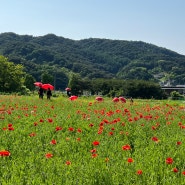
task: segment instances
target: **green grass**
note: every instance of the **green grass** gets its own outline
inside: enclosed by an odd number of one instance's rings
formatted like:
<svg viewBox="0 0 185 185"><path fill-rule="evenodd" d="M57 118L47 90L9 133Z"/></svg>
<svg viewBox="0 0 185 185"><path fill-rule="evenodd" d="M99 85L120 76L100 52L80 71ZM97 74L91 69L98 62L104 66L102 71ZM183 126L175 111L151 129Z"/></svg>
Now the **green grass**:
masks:
<svg viewBox="0 0 185 185"><path fill-rule="evenodd" d="M135 100L132 106L127 100L127 103L113 103L111 99L105 98L104 102L96 102L94 97L85 98L80 97L75 101L71 101L67 98L63 97L53 98L49 101L45 99L40 101L37 96L30 97L12 96L0 96L0 151L5 150L9 151L11 155L7 157L0 157L0 184L5 185L40 185L44 184L81 185L119 185L123 184L134 185L158 185L185 184L185 175L182 174L185 170L185 160L184 156L185 150L185 130L182 126L185 125L185 110L184 102L180 101ZM131 150L123 150L122 147L127 144L131 146ZM172 164L166 164L167 157L174 159ZM44 156L50 152L53 156L49 159ZM54 139L57 141L56 146L49 143ZM131 163L126 162L129 157L135 161ZM93 141L99 141L99 145L93 146ZM137 170L142 170L142 175L137 174ZM10 122L14 130L8 129ZM157 142L152 140L153 137L159 138ZM173 168L177 168L179 172L173 172ZM72 163L69 165L65 164L68 160ZM179 140L182 144L176 145ZM61 128L61 130L56 131L56 128ZM92 153L93 148L97 151ZM29 136L33 133L33 137Z"/></svg>

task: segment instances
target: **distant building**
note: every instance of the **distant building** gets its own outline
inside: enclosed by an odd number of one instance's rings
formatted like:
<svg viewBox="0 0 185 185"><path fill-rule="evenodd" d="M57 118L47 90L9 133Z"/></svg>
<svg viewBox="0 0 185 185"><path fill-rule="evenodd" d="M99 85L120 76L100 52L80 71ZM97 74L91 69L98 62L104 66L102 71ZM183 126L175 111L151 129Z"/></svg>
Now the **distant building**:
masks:
<svg viewBox="0 0 185 185"><path fill-rule="evenodd" d="M161 87L169 96L171 92L176 91L180 93L181 95L185 95L185 85L179 85L175 86L163 86Z"/></svg>

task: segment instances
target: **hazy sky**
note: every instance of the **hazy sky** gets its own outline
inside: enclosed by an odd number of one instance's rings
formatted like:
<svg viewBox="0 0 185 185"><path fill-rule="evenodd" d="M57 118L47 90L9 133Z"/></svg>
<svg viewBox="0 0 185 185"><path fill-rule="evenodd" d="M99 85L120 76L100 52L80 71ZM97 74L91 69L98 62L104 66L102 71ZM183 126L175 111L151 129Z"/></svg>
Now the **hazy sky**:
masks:
<svg viewBox="0 0 185 185"><path fill-rule="evenodd" d="M103 38L121 40L143 41L149 43L172 50L181 54L185 55L185 0L0 0L1 9L0 12L0 33L7 32L13 32L22 35L42 36L50 33L70 39L77 40L88 38Z"/></svg>

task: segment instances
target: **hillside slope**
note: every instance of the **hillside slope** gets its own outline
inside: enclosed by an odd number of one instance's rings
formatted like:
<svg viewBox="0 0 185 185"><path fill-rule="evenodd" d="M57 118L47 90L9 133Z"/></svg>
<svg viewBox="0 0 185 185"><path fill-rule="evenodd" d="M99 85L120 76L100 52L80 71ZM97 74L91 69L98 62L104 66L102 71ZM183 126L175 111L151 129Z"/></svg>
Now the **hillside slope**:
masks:
<svg viewBox="0 0 185 185"><path fill-rule="evenodd" d="M38 81L42 73L46 71L53 75L57 73L64 78L67 78L66 73L71 72L78 73L81 77L90 79L97 78L111 78L132 79L155 80L161 83L166 83L170 81L173 85L180 84L185 84L185 56L177 53L173 51L140 41L132 41L114 40L93 38L76 41L74 40L68 39L51 34L35 37L28 35L20 35L13 33L0 33L0 54L8 57L10 61L23 64L25 67L25 71L33 75Z"/></svg>

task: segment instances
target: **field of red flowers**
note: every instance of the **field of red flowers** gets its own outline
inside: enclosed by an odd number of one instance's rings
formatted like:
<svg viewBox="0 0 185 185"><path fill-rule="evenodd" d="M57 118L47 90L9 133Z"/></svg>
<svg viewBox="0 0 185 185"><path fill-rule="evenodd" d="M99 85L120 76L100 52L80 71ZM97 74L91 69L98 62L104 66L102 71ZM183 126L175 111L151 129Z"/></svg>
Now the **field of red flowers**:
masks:
<svg viewBox="0 0 185 185"><path fill-rule="evenodd" d="M117 185L126 184L130 185L159 184L171 185L178 184L185 184L185 106L184 102L173 101L143 100L134 100L133 105L128 102L116 101L106 98L102 101L97 101L96 97L90 98L80 97L72 101L65 97L52 98L49 102L47 99L41 100L37 97L11 96L0 96L0 166L0 184L29 185L43 184L82 185L98 185L102 184L109 185Z"/></svg>

